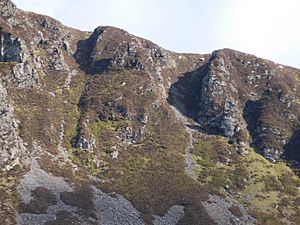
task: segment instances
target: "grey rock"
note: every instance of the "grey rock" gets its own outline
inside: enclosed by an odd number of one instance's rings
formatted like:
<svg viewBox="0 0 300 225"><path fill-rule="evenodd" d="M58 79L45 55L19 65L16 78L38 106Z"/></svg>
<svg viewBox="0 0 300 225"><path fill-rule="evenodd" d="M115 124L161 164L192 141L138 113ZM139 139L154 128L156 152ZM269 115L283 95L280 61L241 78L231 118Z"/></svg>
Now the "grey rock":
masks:
<svg viewBox="0 0 300 225"><path fill-rule="evenodd" d="M82 136L79 137L81 138L79 138L77 143L76 148L79 148L84 150L88 150L90 147L90 145L87 139Z"/></svg>
<svg viewBox="0 0 300 225"><path fill-rule="evenodd" d="M146 125L148 121L148 115L145 113L143 113L139 119L140 123L143 123L141 124Z"/></svg>
<svg viewBox="0 0 300 225"><path fill-rule="evenodd" d="M31 164L31 169L25 175L21 180L18 186L18 191L20 195L22 203L28 204L33 198L31 194L36 188L41 187L46 188L54 194L56 198L56 203L48 207L46 214L42 214L22 213L18 214L16 220L18 225L26 225L30 224L37 225L42 225L48 222L55 220L58 212L63 211L69 212L82 223L79 224L88 225L84 218L81 214L80 210L76 207L65 204L60 198L60 194L64 192L71 192L75 189L61 177L56 177L49 174L45 171L41 169L37 161L33 160Z"/></svg>
<svg viewBox="0 0 300 225"><path fill-rule="evenodd" d="M203 80L202 89L202 100L201 104L202 106L198 116L198 123L208 126L212 129L217 130L223 135L229 138L233 138L237 133L239 129L243 129L247 126L242 116L243 115L242 108L239 104L238 101L232 94L231 86L229 84L230 73L228 71L224 58L220 56L214 51L209 63L210 68ZM230 65L229 61L228 63L229 67Z"/></svg>
<svg viewBox="0 0 300 225"><path fill-rule="evenodd" d="M155 216L155 220L153 222L154 225L177 225L179 221L184 215L184 206L179 205L175 205L174 207L173 205L163 217L157 216Z"/></svg>
<svg viewBox="0 0 300 225"><path fill-rule="evenodd" d="M29 203L32 199L31 191L32 191L39 187L45 187L49 190L51 191L58 197L60 193L65 192L70 192L74 190L63 178L50 175L45 171L41 169L37 161L33 160L31 164L31 169L22 179L18 187L18 191L21 197L22 202L27 203Z"/></svg>
<svg viewBox="0 0 300 225"><path fill-rule="evenodd" d="M0 29L0 61L3 62L14 62L19 63L23 60L21 59L25 56L22 53L21 43L19 38L14 38L13 39L12 34L2 31L2 29Z"/></svg>
<svg viewBox="0 0 300 225"><path fill-rule="evenodd" d="M27 61L25 62L16 64L13 69L13 78L16 80L19 87L34 87L38 82L38 74L36 69L32 63L33 62Z"/></svg>
<svg viewBox="0 0 300 225"><path fill-rule="evenodd" d="M15 13L17 9L15 4L13 3L9 0L1 0L0 3L0 10L1 16L6 17L12 17Z"/></svg>
<svg viewBox="0 0 300 225"><path fill-rule="evenodd" d="M51 63L50 67L54 68L53 69L58 71L63 70L67 70L68 68L64 60L64 57L62 52L58 47L54 46L51 46L53 47L47 49L48 52L51 57L50 58Z"/></svg>
<svg viewBox="0 0 300 225"><path fill-rule="evenodd" d="M231 225L233 220L236 224L243 225L253 225L256 223L256 219L253 217L247 214L246 210L240 205L235 203L229 199L222 199L221 197L217 196L210 195L209 201L203 203L204 207L206 208L207 212L217 225ZM235 215L228 209L233 206L238 207L241 213L243 214L242 217L238 217Z"/></svg>
<svg viewBox="0 0 300 225"><path fill-rule="evenodd" d="M14 118L13 111L14 113L13 107L9 104L8 99L8 95L7 91L0 81L0 150L1 148L0 155L0 163L1 169L8 170L18 164L20 159L27 151L25 147L22 139L19 135L18 128L18 121Z"/></svg>
<svg viewBox="0 0 300 225"><path fill-rule="evenodd" d="M18 87L31 87L35 86L38 82L38 75L35 63L35 59L33 55L31 55L24 41L19 38L15 38L9 33L0 30L0 62L9 62L16 63L13 69L13 77L17 82Z"/></svg>
<svg viewBox="0 0 300 225"><path fill-rule="evenodd" d="M140 213L133 206L130 202L119 195L113 197L105 193L98 189L94 188L94 203L95 209L97 213L100 224L105 225L143 225L145 224L141 218Z"/></svg>
<svg viewBox="0 0 300 225"><path fill-rule="evenodd" d="M121 127L118 132L119 134L119 139L122 145L128 145L133 144L137 142L137 138L138 138L136 134L131 126L127 126L125 127Z"/></svg>

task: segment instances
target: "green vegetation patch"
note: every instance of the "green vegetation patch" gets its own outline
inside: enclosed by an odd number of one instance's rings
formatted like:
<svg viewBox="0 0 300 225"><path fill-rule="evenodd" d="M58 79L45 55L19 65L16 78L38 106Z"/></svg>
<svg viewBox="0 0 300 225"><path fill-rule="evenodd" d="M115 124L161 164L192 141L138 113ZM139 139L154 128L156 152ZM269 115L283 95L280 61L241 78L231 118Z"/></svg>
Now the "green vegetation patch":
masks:
<svg viewBox="0 0 300 225"><path fill-rule="evenodd" d="M211 192L231 196L238 199L240 203L250 210L251 214L257 218L258 224L286 224L286 218L296 224L299 218L296 216L296 212L300 207L294 205L300 195L299 190L300 184L300 180L287 165L284 161L275 164L271 163L252 149L249 149L249 154L245 156L238 155L232 145L227 144L226 139L213 136L204 136L198 135L194 146L193 155L196 165L194 173L195 178L201 183L205 185Z"/></svg>

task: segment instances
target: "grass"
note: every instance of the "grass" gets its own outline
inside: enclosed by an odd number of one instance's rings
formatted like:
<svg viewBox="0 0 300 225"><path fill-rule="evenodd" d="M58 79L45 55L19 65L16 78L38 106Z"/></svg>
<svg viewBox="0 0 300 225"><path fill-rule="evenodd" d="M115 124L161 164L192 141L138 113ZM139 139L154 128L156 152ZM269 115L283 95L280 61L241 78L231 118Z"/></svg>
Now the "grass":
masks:
<svg viewBox="0 0 300 225"><path fill-rule="evenodd" d="M21 175L19 168L14 168L13 170L9 171L2 171L0 175L0 202L1 200L0 209L0 224L4 224L8 223L5 221L12 221L12 223L16 223L15 222L16 215L20 200L20 197L16 189L18 184L18 180ZM7 211L7 209L8 208L11 210Z"/></svg>
<svg viewBox="0 0 300 225"><path fill-rule="evenodd" d="M48 53L47 52L45 49L41 48L37 48L35 52L34 53L36 57L46 57Z"/></svg>
<svg viewBox="0 0 300 225"><path fill-rule="evenodd" d="M198 136L196 140L192 154L195 162L196 162L196 168L194 172L195 178L202 184L207 186L211 191L216 193L223 192L225 186L230 186L236 188L244 182L240 180L245 173L245 169L226 163L221 163L231 158L237 159L236 153L234 153L233 147L227 143L226 139L221 137L217 137L209 136L208 137Z"/></svg>
<svg viewBox="0 0 300 225"><path fill-rule="evenodd" d="M0 66L5 66L6 65L13 66L17 64L17 62L0 62Z"/></svg>
<svg viewBox="0 0 300 225"><path fill-rule="evenodd" d="M283 212L288 212L291 216L290 220L294 222L298 220L294 213L295 208L293 203L300 195L299 191L300 181L299 177L293 174L291 170L284 161L274 164L271 163L262 156L258 154L252 149L249 150L249 154L243 157L235 153L233 146L227 144L223 138L211 136L197 136L193 151L194 159L197 164L194 172L194 176L213 193L219 193L225 195L229 194L223 186L228 185L230 193L242 204L247 207L250 211L257 219L259 224L284 224L286 222L282 216ZM229 158L231 163L222 163L223 157Z"/></svg>
<svg viewBox="0 0 300 225"><path fill-rule="evenodd" d="M283 205L284 201L281 201L286 198L293 199L300 195L299 191L297 190L299 178L291 173L291 169L283 162L279 162L278 164L273 164L268 161L261 156L257 154L252 150L247 158L246 157L245 163L248 164L248 169L251 175L251 179L246 189L242 192L240 194L241 197L249 192L253 197L253 198L248 207L257 214L261 213L260 219L264 221L268 218L273 215L274 218L280 218L280 215L283 209L290 211L288 206ZM284 179L283 178L287 179L287 183Z"/></svg>
<svg viewBox="0 0 300 225"><path fill-rule="evenodd" d="M106 163L103 163L103 160L101 165L100 161L97 158L97 156L86 152L84 150L75 148L69 148L68 151L69 156L73 163L78 164L76 165L81 165L87 168L91 175L96 176L101 176L101 175L105 170Z"/></svg>

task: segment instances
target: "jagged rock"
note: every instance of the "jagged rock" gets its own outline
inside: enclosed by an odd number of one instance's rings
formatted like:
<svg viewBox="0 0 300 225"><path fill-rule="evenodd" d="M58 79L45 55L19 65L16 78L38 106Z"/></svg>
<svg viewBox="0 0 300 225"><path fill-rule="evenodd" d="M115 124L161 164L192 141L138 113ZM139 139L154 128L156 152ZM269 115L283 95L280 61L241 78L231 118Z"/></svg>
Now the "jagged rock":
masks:
<svg viewBox="0 0 300 225"><path fill-rule="evenodd" d="M203 80L202 85L200 108L198 115L196 119L202 125L230 139L233 143L237 145L237 150L243 155L247 153L247 148L251 144L247 134L243 135L240 134L250 132L255 147L260 152L268 159L274 162L278 160L283 153L284 143L286 143L291 135L297 128L299 122L294 123L289 119L289 126L284 122L286 117L278 110L272 110L272 105L276 104L280 105L280 109L295 118L299 117L295 115L297 106L293 103L295 101L295 97L291 90L291 83L277 82L281 75L276 75L272 72L274 65L264 63L260 63L258 59L252 56L243 55L229 50L221 50L213 53L207 66ZM277 122L273 121L270 117L278 117ZM291 74L289 79L294 79ZM270 82L274 79L274 83ZM242 70L240 67L242 63Z"/></svg>
<svg viewBox="0 0 300 225"><path fill-rule="evenodd" d="M0 10L1 16L6 17L12 17L14 15L17 8L16 9L16 5L9 0L1 0L0 3Z"/></svg>
<svg viewBox="0 0 300 225"><path fill-rule="evenodd" d="M23 48L24 46L23 42L22 44L19 38L13 38L11 33L4 32L1 27L0 32L0 62L12 62L21 63L24 58L26 57L25 54L27 54L23 51L21 46L23 44Z"/></svg>
<svg viewBox="0 0 300 225"><path fill-rule="evenodd" d="M67 66L66 66L62 52L57 47L53 46L53 47L47 49L51 57L51 63L50 67L58 71L62 70L67 68Z"/></svg>
<svg viewBox="0 0 300 225"><path fill-rule="evenodd" d="M144 113L144 115L143 113L139 119L140 122L144 125L146 125L148 121L148 115Z"/></svg>
<svg viewBox="0 0 300 225"><path fill-rule="evenodd" d="M38 82L38 74L36 69L30 62L26 61L25 63L20 63L15 65L13 69L13 77L17 82L19 87L31 87L35 86Z"/></svg>
<svg viewBox="0 0 300 225"><path fill-rule="evenodd" d="M14 38L11 33L4 32L1 28L0 33L0 62L7 62L16 63L13 69L13 77L17 82L19 87L31 87L35 86L38 82L38 76L36 66L34 62L34 57L30 55L29 51L24 41L19 38Z"/></svg>
<svg viewBox="0 0 300 225"><path fill-rule="evenodd" d="M118 159L119 153L119 151L113 151L111 154L112 159Z"/></svg>
<svg viewBox="0 0 300 225"><path fill-rule="evenodd" d="M133 127L128 126L126 127L122 127L119 131L119 136L121 143L123 143L125 145L136 143L136 140L134 132L132 128Z"/></svg>
<svg viewBox="0 0 300 225"><path fill-rule="evenodd" d="M230 84L232 77L229 70L232 66L230 62L226 61L226 63L223 54L215 51L211 57L208 68L209 67L208 71L203 80L202 86L201 101L201 110L198 115L198 121L200 124L204 124L214 130L218 130L221 134L229 138L230 139L234 139L235 137L241 129L245 129L246 124L242 116L243 114L243 109L241 104L236 98L235 92L229 84Z"/></svg>
<svg viewBox="0 0 300 225"><path fill-rule="evenodd" d="M19 164L20 158L25 154L26 150L23 141L20 137L18 131L18 121L14 117L13 113L14 111L12 106L8 102L8 94L6 89L0 81L0 150L1 148L0 155L0 166L1 170L8 170Z"/></svg>

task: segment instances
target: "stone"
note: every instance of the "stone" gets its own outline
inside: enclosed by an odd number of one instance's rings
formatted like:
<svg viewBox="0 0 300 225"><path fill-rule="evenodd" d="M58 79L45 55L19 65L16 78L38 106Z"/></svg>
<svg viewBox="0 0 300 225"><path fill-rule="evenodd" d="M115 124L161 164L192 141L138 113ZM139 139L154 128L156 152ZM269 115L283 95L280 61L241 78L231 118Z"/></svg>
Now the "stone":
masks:
<svg viewBox="0 0 300 225"><path fill-rule="evenodd" d="M19 87L31 87L35 86L38 82L38 75L35 62L35 58L29 54L29 51L24 41L19 38L12 37L12 34L0 30L0 62L8 62L15 63L15 66L13 68L13 77L16 81Z"/></svg>
<svg viewBox="0 0 300 225"><path fill-rule="evenodd" d="M0 10L1 16L6 17L12 17L15 13L17 9L15 4L13 3L9 0L1 0L0 3Z"/></svg>
<svg viewBox="0 0 300 225"><path fill-rule="evenodd" d="M24 57L21 46L21 40L20 42L19 38L13 38L11 34L3 31L1 27L0 32L0 62L14 62L18 63L22 62L22 58L24 58Z"/></svg>
<svg viewBox="0 0 300 225"><path fill-rule="evenodd" d="M144 113L144 115L143 113L139 120L143 125L146 125L148 121L148 115Z"/></svg>
<svg viewBox="0 0 300 225"><path fill-rule="evenodd" d="M119 155L119 151L116 150L112 152L111 155L112 159L113 159L117 160Z"/></svg>
<svg viewBox="0 0 300 225"><path fill-rule="evenodd" d="M180 220L184 215L184 206L178 205L173 205L163 217L157 216L155 216L155 218L153 222L154 225L177 225Z"/></svg>
<svg viewBox="0 0 300 225"><path fill-rule="evenodd" d="M20 163L20 158L23 157L27 150L22 139L19 135L18 128L18 122L14 117L14 111L13 107L9 104L7 99L8 95L6 88L2 84L0 80L0 150L1 148L0 155L0 168L5 170L9 170Z"/></svg>
<svg viewBox="0 0 300 225"><path fill-rule="evenodd" d="M38 82L38 74L36 69L30 62L26 61L25 63L19 63L14 66L13 71L13 77L17 82L19 87L34 87Z"/></svg>
<svg viewBox="0 0 300 225"><path fill-rule="evenodd" d="M90 146L88 140L82 136L79 137L81 138L79 138L77 143L76 148L79 148L83 150L89 150Z"/></svg>

